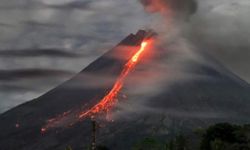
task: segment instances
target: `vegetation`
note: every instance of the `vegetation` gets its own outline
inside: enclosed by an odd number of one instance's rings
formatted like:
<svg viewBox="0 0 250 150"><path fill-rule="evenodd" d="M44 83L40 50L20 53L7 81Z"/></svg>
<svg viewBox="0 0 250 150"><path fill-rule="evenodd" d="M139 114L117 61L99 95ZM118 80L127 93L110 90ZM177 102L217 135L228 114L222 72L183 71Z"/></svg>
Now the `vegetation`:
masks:
<svg viewBox="0 0 250 150"><path fill-rule="evenodd" d="M159 138L153 137L146 137L139 141L135 142L131 150L250 150L250 125L234 125L227 123L219 123L221 124L216 124L209 127L205 129L199 128L200 129L195 129L194 133L197 137L196 138L196 142L193 141L193 137L189 135L185 137L182 133L173 138L166 140ZM110 150L105 146L100 146L97 146L97 150ZM64 150L72 150L71 147L68 147Z"/></svg>
<svg viewBox="0 0 250 150"><path fill-rule="evenodd" d="M208 128L205 133L206 134L203 134L200 147L201 150L250 150L250 125L238 126L240 125L232 125L227 123L223 123L221 124L217 124Z"/></svg>
<svg viewBox="0 0 250 150"><path fill-rule="evenodd" d="M166 142L160 142L154 138L146 138L144 139L140 142L136 144L133 148L133 150L188 150L188 142L187 137L186 139L183 135L179 135L173 139L169 140Z"/></svg>
<svg viewBox="0 0 250 150"><path fill-rule="evenodd" d="M71 146L67 146L65 150L72 150Z"/></svg>
<svg viewBox="0 0 250 150"><path fill-rule="evenodd" d="M160 142L154 138L150 137L149 137L147 138L146 138L139 142L135 144L133 148L131 149L136 150L158 150L163 149L164 145Z"/></svg>
<svg viewBox="0 0 250 150"><path fill-rule="evenodd" d="M98 145L100 146L97 146L97 150L109 150L106 146L102 145Z"/></svg>
<svg viewBox="0 0 250 150"><path fill-rule="evenodd" d="M151 137L152 138L146 138L139 142L134 145L133 150L193 150L193 147L200 147L196 149L199 150L250 150L250 125L234 125L227 123L219 123L221 124L216 124L207 128L208 129L196 129L194 133L198 136L198 141L200 141L199 143L195 143L191 141L192 137L186 137L181 134L177 136L174 138L170 139L165 142L160 142L156 139ZM197 146L193 146L192 144L198 144ZM192 142L191 144L188 142Z"/></svg>

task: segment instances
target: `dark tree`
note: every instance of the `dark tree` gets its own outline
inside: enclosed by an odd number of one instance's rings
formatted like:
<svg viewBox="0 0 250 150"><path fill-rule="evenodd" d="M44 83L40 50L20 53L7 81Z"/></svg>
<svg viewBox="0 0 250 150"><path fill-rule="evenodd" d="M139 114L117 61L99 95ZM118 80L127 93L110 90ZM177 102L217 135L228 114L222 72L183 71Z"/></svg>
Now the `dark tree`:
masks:
<svg viewBox="0 0 250 150"><path fill-rule="evenodd" d="M100 145L95 148L98 150L109 150L109 148L107 148L107 147L103 145Z"/></svg>
<svg viewBox="0 0 250 150"><path fill-rule="evenodd" d="M146 138L136 144L133 148L133 150L163 150L164 148L164 144L163 144L154 138L150 137L149 137L147 138Z"/></svg>
<svg viewBox="0 0 250 150"><path fill-rule="evenodd" d="M174 150L174 140L172 139L170 141L169 139L169 143L168 141L166 145L166 150Z"/></svg>
<svg viewBox="0 0 250 150"><path fill-rule="evenodd" d="M234 146L236 145L240 146L247 145L247 138L244 130L242 131L242 126L232 125L228 123L220 123L222 124L217 124L208 128L205 133L202 137L201 146L201 150L224 149L223 148L229 149L233 144Z"/></svg>
<svg viewBox="0 0 250 150"><path fill-rule="evenodd" d="M176 150L187 150L187 139L182 135L178 135L176 138Z"/></svg>

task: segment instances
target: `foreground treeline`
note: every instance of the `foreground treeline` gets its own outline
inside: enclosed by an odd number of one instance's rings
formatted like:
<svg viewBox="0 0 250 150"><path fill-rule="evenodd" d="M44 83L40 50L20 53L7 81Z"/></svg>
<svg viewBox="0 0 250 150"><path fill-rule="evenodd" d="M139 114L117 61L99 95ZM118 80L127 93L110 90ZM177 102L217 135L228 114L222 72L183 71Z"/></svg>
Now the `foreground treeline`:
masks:
<svg viewBox="0 0 250 150"><path fill-rule="evenodd" d="M209 127L202 136L201 140L200 149L203 150L250 150L250 125L241 125L243 126L236 125L232 125L225 123L223 124L219 124Z"/></svg>
<svg viewBox="0 0 250 150"><path fill-rule="evenodd" d="M196 129L195 128L194 133L196 136L189 135L191 136L185 136L181 134L165 142L161 142L155 138L154 137L148 138L146 138L136 144L132 149L133 150L250 150L250 125L233 125L226 123L220 123L222 124L217 124L209 127L205 129Z"/></svg>
<svg viewBox="0 0 250 150"><path fill-rule="evenodd" d="M234 125L227 123L221 123L219 124L213 125L207 128L203 129L204 128L195 129L192 134L184 135L185 134L180 134L174 137L168 139L164 139L157 137L152 136L143 138L135 143L131 148L131 150L250 150L250 125ZM97 146L97 150L110 150L107 146ZM71 150L69 147L67 150Z"/></svg>

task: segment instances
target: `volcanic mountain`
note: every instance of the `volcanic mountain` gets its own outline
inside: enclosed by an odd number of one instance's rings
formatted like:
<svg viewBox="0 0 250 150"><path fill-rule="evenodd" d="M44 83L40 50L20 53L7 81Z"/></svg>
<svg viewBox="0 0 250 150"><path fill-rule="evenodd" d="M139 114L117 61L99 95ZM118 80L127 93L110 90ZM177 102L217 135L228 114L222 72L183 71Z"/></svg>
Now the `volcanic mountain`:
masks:
<svg viewBox="0 0 250 150"><path fill-rule="evenodd" d="M86 110L92 107L110 91L116 82L124 67L129 60L136 52L145 38L152 34L142 30L135 34L131 34L123 40L114 48L103 55L74 77L45 94L35 99L14 108L0 115L0 143L1 149L6 150L60 150L69 145L75 150L87 149L90 145L91 129L91 124L89 118L84 119L76 122L74 119L76 114L83 110ZM190 71L196 74L205 75L210 78L203 78L172 82L170 87L163 82L162 90L156 94L147 98L147 102L144 103L149 109L134 113L133 111L126 113L126 116L109 122L99 118L100 127L97 137L97 143L106 145L111 149L127 150L139 139L153 134L162 137L168 137L180 131L186 131L193 128L207 125L211 123L228 121L238 123L250 123L250 86L245 82L216 62L216 67L203 64L190 62ZM57 117L53 121L59 118L59 122L52 125L45 126L51 119ZM137 101L129 101L129 96L126 100L132 105ZM48 127L45 132L41 131L44 126ZM60 119L64 117L66 115L66 119Z"/></svg>

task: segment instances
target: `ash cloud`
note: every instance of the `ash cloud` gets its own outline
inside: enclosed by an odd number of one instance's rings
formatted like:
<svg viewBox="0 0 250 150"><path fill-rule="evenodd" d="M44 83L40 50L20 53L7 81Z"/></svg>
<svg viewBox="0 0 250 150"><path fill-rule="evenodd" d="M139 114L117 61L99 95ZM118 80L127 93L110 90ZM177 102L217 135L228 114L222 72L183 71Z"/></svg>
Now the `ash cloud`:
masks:
<svg viewBox="0 0 250 150"><path fill-rule="evenodd" d="M234 0L226 1L222 0L218 1L213 0L211 1L203 1L199 0L200 7L198 12L190 21L186 26L185 33L192 43L197 46L200 51L204 51L216 58L231 70L245 80L249 82L250 80L250 70L248 66L249 62L250 52L250 43L249 45L250 34L249 30L250 22L246 15L250 13L250 2L243 0L238 1Z"/></svg>
<svg viewBox="0 0 250 150"><path fill-rule="evenodd" d="M182 1L154 0L142 0L141 2L149 15L154 15L158 17L150 26L159 34L159 42L156 49L160 61L152 63L153 70L147 69L149 76L146 82L138 90L133 84L127 87L129 90L132 86L133 91L128 91L131 95L131 101L126 104L122 104L117 107L121 110L114 117L129 116L129 111L132 114L148 111L157 113L157 109L151 109L152 105L146 103L150 100L153 101L155 95L165 92L175 84L181 82L203 80L210 81L210 77L215 78L223 74L224 78L232 73L226 71L224 67L217 64L217 61L210 59L208 55L216 58L224 65L248 81L250 81L249 58L249 52L250 46L249 42L250 36L248 27L250 23L247 18L250 9L250 2L233 0L227 1L223 0L201 1L203 0L191 1L187 1L180 3ZM222 118L230 116L230 110L225 110L225 112L207 110L202 113L201 117L217 117ZM173 110L170 114L184 116L182 110ZM193 118L197 112L189 111L186 115ZM133 80L137 82L142 76L146 78L145 72ZM239 84L250 86L245 82L240 80ZM178 99L177 92L174 99ZM153 78L152 74L157 77ZM201 67L203 68L194 68L196 67ZM152 68L148 66L147 68ZM198 69L198 71L193 70Z"/></svg>
<svg viewBox="0 0 250 150"><path fill-rule="evenodd" d="M187 44L192 46L192 49L204 53L208 54L217 59L224 65L245 80L249 82L250 80L250 71L248 66L250 54L250 46L249 42L250 36L249 28L250 22L247 16L250 12L250 2L243 0L238 1L236 0L216 0L207 1L197 0L188 0L184 1L180 0L175 1L167 0L141 0L141 3L145 6L145 10L149 12L159 13L162 17L151 26L154 28L162 35L165 42L176 40L181 38L186 40Z"/></svg>

